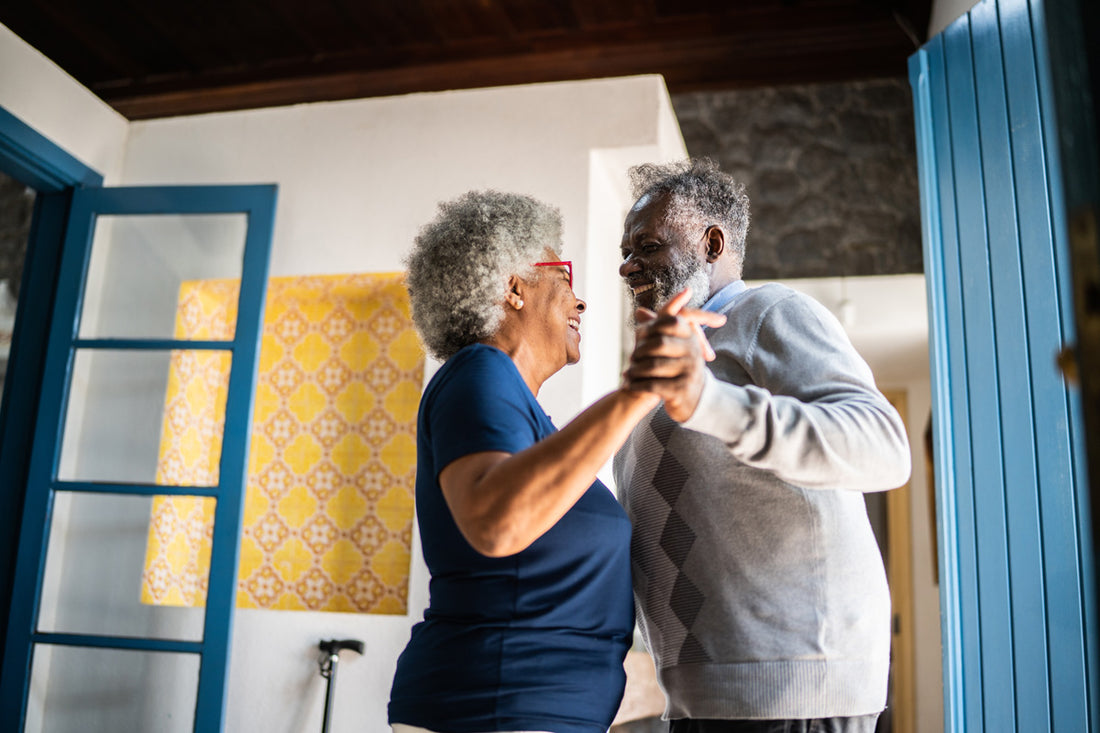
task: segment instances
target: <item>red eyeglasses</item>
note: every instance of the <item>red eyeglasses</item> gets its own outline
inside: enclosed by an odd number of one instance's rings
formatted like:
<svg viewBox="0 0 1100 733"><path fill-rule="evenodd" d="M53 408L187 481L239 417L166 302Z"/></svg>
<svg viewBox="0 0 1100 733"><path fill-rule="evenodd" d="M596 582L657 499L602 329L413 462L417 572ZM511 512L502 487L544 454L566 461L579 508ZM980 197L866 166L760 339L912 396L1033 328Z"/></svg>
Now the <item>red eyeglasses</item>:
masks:
<svg viewBox="0 0 1100 733"><path fill-rule="evenodd" d="M552 262L541 262L535 263L535 266L550 266L565 267L567 270L569 278L569 283L571 290L573 287L573 276L572 261L554 261Z"/></svg>

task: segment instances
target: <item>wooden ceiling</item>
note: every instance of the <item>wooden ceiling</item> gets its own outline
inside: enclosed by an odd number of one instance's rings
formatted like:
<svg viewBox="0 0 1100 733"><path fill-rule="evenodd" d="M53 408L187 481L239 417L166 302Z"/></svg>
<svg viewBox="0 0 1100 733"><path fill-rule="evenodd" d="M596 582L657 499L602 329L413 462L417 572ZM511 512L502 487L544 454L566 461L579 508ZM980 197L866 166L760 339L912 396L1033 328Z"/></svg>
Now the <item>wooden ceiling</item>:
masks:
<svg viewBox="0 0 1100 733"><path fill-rule="evenodd" d="M650 73L662 73L671 92L905 75L906 59L924 39L932 0L184 0L11 0L0 5L0 22L47 56L125 116L134 119L417 92Z"/></svg>

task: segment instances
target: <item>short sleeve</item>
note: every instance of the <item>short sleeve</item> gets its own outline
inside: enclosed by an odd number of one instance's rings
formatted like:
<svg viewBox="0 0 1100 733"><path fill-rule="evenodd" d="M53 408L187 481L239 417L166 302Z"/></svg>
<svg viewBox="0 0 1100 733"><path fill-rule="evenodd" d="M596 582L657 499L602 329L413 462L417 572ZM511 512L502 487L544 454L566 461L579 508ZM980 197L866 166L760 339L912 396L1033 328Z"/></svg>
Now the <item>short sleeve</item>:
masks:
<svg viewBox="0 0 1100 733"><path fill-rule="evenodd" d="M532 408L533 398L511 360L499 350L485 347L463 354L462 362L455 364L448 379L441 383L427 408L426 421L431 449L437 470L441 470L455 460L470 454L487 451L518 452L531 446L541 437L537 417Z"/></svg>

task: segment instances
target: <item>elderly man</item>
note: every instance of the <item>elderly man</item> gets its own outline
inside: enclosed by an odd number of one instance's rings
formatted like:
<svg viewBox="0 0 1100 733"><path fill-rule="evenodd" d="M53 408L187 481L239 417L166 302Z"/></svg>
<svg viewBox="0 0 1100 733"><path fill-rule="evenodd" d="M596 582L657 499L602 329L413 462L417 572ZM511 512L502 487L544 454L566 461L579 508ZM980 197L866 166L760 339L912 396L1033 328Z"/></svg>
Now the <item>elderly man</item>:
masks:
<svg viewBox="0 0 1100 733"><path fill-rule="evenodd" d="M658 392L664 403L640 423L615 459L615 476L633 526L634 589L642 631L656 663L672 733L787 732L871 733L886 700L890 637L890 600L882 561L860 493L896 488L907 480L911 466L907 438L899 416L874 385L872 374L829 311L812 299L776 283L748 289L741 276L749 214L745 188L706 159L667 166L639 166L630 172L637 200L625 220L620 271L636 303L636 347L624 376L627 386ZM689 318L655 311L685 287L693 291L689 305L727 315L726 325L706 329L706 343Z"/></svg>

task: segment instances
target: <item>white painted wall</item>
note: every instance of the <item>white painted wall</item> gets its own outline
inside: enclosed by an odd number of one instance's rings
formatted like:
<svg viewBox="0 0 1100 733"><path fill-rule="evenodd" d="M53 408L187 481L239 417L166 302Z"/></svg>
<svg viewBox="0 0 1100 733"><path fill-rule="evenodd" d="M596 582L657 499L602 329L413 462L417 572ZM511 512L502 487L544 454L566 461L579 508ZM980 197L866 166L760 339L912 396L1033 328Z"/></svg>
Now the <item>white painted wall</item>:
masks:
<svg viewBox="0 0 1100 733"><path fill-rule="evenodd" d="M0 24L0 106L89 166L103 174L108 184L114 181L122 164L128 130L128 121L70 77L52 62L5 27Z"/></svg>
<svg viewBox="0 0 1100 733"><path fill-rule="evenodd" d="M977 4L978 0L933 0L930 16L928 34L929 38L941 32L949 25L968 11Z"/></svg>
<svg viewBox="0 0 1100 733"><path fill-rule="evenodd" d="M574 261L580 294L591 302L583 349L600 342L586 333L596 320L618 320L618 298L605 298L597 272L589 263L595 243L586 239L594 220L620 221L617 201L610 208L591 198L590 155L606 149L630 151L617 162L621 174L628 162L686 154L663 83L658 77L540 85L351 101L133 123L124 175L125 183L278 182L280 187L271 275L397 269L418 228L434 216L436 203L473 188L491 187L528 193L559 206L565 219L565 255ZM592 372L608 368L602 360L585 358L577 368L565 370L543 388L554 419L562 422L585 404L582 385L600 381ZM607 246L617 249L618 235Z"/></svg>

